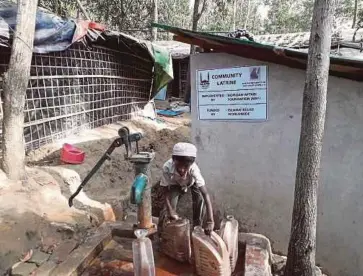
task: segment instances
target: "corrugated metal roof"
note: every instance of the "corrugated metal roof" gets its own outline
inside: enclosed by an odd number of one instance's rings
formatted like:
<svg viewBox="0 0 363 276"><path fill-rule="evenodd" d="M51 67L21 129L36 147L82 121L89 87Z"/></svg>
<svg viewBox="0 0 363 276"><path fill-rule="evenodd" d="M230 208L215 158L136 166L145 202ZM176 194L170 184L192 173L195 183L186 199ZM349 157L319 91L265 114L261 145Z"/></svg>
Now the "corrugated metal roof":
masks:
<svg viewBox="0 0 363 276"><path fill-rule="evenodd" d="M306 48L309 46L310 32L301 32L297 33L278 34L256 35L254 36L254 40L259 43L282 47L293 48L297 49ZM360 44L351 42L355 29L346 29L340 33L342 34L336 33L332 39L332 46L333 48L340 46L347 48L352 48L352 51L341 51L347 53L342 56L360 56L359 52ZM184 58L189 56L190 52L190 46L191 45L175 41L155 41L156 44L165 48L169 50L173 58L179 59ZM357 34L358 40L363 34L363 30L359 30ZM333 55L338 52L334 49L332 51ZM218 35L226 37L226 34L216 34ZM354 48L359 49L354 51ZM349 42L349 46L346 42Z"/></svg>
<svg viewBox="0 0 363 276"><path fill-rule="evenodd" d="M309 46L310 32L301 32L299 33L277 34L260 35L254 36L255 41L261 43L265 44L269 44L277 46L292 48L305 48ZM336 46L343 42L348 42L352 43L353 34L355 30L350 28L348 29L339 29L339 31L334 32L332 38L332 46ZM357 34L358 40L363 34L363 30L360 30Z"/></svg>
<svg viewBox="0 0 363 276"><path fill-rule="evenodd" d="M307 58L307 52L290 48L277 46L258 42L221 36L200 32L195 32L170 26L159 24L152 24L154 26L175 34L174 39L180 42L197 45L207 50L217 52L223 52L263 61L286 65L291 67L304 69L306 68ZM331 74L342 77L363 81L363 60L359 57L344 57L333 55L331 55Z"/></svg>

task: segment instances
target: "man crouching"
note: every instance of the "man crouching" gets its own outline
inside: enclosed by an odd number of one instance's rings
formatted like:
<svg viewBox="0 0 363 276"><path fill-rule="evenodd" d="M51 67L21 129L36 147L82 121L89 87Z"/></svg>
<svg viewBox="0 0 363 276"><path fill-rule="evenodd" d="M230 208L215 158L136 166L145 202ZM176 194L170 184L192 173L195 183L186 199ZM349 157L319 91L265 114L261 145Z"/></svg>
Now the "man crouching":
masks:
<svg viewBox="0 0 363 276"><path fill-rule="evenodd" d="M204 230L207 235L210 235L214 228L213 212L210 197L205 186L205 181L201 173L199 168L195 162L197 151L196 147L192 144L188 143L178 143L173 147L172 158L165 163L163 167L163 174L160 185L163 187L163 191L165 195L165 206L160 216L160 220L159 225L162 225L163 221L168 217L176 221L179 217L176 211L179 199L186 194L189 188L191 189L193 206L193 226L203 226L204 216L204 209L206 206L206 223Z"/></svg>

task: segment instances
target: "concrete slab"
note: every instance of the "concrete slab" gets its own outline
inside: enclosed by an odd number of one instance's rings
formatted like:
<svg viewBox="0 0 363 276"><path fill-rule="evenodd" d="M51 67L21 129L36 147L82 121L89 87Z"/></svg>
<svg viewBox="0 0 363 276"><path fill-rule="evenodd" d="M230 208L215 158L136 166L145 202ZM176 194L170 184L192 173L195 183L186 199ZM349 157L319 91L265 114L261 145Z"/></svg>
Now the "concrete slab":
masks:
<svg viewBox="0 0 363 276"><path fill-rule="evenodd" d="M34 263L21 263L14 268L13 268L11 272L11 276L27 276L33 272L37 267Z"/></svg>
<svg viewBox="0 0 363 276"><path fill-rule="evenodd" d="M77 247L78 243L77 241L73 240L69 240L65 242L56 247L53 253L50 258L50 260L58 264L64 262L71 252Z"/></svg>
<svg viewBox="0 0 363 276"><path fill-rule="evenodd" d="M126 220L121 222L110 223L110 225L112 229L112 236L115 236L129 238L135 238L134 234L135 228L134 230L134 225L137 224L137 214L133 212L129 212L127 215ZM152 220L156 227L158 223L158 218L152 216ZM151 231L150 234L153 234L158 230L155 228L155 231Z"/></svg>
<svg viewBox="0 0 363 276"><path fill-rule="evenodd" d="M55 262L51 261L48 260L48 261L44 263L35 271L35 275L38 276L49 276L53 270L57 267L57 264Z"/></svg>
<svg viewBox="0 0 363 276"><path fill-rule="evenodd" d="M59 246L49 260L42 265L37 271L44 274L36 274L36 275L73 276L80 275L85 269L105 248L109 244L113 237L134 238L134 225L136 222L136 213L131 213L127 221L119 222L104 222L93 232L86 238L85 242L75 249L74 250L75 245L70 242ZM131 252L125 251L125 258L129 259L132 258ZM157 226L158 219L153 216L153 221Z"/></svg>
<svg viewBox="0 0 363 276"><path fill-rule="evenodd" d="M50 255L46 253L42 252L38 250L35 250L31 258L31 259L27 262L37 264L35 265L40 266L49 259Z"/></svg>
<svg viewBox="0 0 363 276"><path fill-rule="evenodd" d="M57 275L68 276L76 276L81 274L85 269L92 261L105 247L112 239L111 228L108 222L104 222L96 231L93 235L91 235L87 238L85 242L76 249L67 257L65 261L60 264L52 271L50 275L59 276Z"/></svg>

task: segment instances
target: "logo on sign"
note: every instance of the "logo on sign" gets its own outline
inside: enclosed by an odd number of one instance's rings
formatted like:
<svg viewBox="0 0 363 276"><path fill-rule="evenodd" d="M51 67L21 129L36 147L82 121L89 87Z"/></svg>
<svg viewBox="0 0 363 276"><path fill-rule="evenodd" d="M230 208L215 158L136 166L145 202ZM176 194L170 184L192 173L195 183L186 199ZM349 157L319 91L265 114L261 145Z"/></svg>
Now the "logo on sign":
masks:
<svg viewBox="0 0 363 276"><path fill-rule="evenodd" d="M210 76L208 71L207 78L202 78L204 77L203 76L205 74L200 73L200 85L202 88L203 89L208 89L210 85Z"/></svg>
<svg viewBox="0 0 363 276"><path fill-rule="evenodd" d="M250 69L250 80L260 80L260 69L262 68L258 67L253 67L251 68Z"/></svg>

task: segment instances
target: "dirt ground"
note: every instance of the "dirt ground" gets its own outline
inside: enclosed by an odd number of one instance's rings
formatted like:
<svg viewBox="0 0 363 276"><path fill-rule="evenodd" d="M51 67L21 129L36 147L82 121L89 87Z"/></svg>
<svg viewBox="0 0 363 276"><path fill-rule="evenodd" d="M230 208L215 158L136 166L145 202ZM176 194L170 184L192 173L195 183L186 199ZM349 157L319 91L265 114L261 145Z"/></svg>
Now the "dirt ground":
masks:
<svg viewBox="0 0 363 276"><path fill-rule="evenodd" d="M122 219L128 209L134 207L127 204L130 190L134 175L132 166L129 162L124 160L124 148L117 148L112 155L112 160L105 163L89 182L82 193L75 199L73 208L68 208L68 199L88 173L117 136L117 130L124 125L128 126L132 132L138 131L143 133L144 137L140 142L140 149L154 149L156 156L150 170L153 186L153 214L157 215L161 208L162 196L156 184L160 181L162 165L170 156L173 145L178 142L185 142L190 141L190 121L188 117L168 119L159 120L141 119L105 126L92 130L83 131L80 135L74 136L31 152L27 156L27 168L28 180L22 185L10 182L0 173L0 276L24 254L30 250L38 248L43 251L50 252L64 240L71 239L81 244L85 231L100 224L99 214L100 210L106 210L109 203L113 208L117 219ZM64 142L70 143L86 152L85 162L80 165L68 165L60 163L60 150Z"/></svg>

